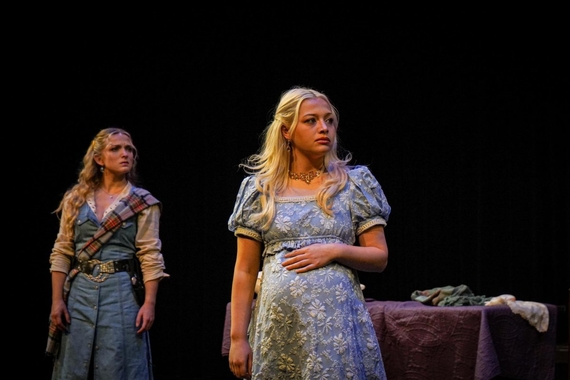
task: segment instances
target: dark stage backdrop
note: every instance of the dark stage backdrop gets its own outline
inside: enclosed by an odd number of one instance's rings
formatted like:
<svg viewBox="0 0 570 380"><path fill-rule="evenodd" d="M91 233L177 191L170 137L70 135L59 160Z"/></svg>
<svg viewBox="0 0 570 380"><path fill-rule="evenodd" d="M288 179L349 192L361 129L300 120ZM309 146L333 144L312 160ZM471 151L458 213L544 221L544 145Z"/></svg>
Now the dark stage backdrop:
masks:
<svg viewBox="0 0 570 380"><path fill-rule="evenodd" d="M570 266L570 170L568 140L564 138L568 124L568 62L563 52L563 26L556 10L497 14L493 12L458 12L451 17L436 13L419 21L364 9L355 18L338 11L299 13L280 23L270 17L260 18L248 11L220 8L213 13L192 15L182 24L125 23L104 18L95 23L55 22L47 28L38 28L30 39L14 47L18 87L26 108L19 120L23 126L14 148L33 161L26 183L34 190L26 217L34 216L33 230L24 227L26 275L34 281L33 302L25 302L25 313L30 319L25 356L49 375L50 363L43 358L51 299L48 257L58 229L58 219L52 214L65 190L76 180L79 164L90 141L100 128L118 124L131 132L140 153L139 170L145 187L164 203L161 230L167 271L172 277L160 285L156 322L151 332L157 380L232 378L221 350L225 305L229 301L236 240L226 227L243 174L237 164L258 148L260 135L281 92L294 85L307 85L326 92L340 110L340 135L343 146L354 154L354 163L369 165L383 187L393 210L386 232L390 250L389 266L383 274L361 273L365 296L381 300L409 300L413 291L465 283L476 295L495 296L509 292L516 299L566 305Z"/></svg>

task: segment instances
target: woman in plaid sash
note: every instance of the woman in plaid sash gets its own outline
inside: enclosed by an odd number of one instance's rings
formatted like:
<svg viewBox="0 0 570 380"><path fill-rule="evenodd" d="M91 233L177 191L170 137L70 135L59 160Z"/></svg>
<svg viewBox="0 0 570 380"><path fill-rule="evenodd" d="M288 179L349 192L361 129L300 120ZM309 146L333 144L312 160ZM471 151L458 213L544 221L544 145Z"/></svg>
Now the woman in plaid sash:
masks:
<svg viewBox="0 0 570 380"><path fill-rule="evenodd" d="M108 128L100 131L94 138L85 154L77 183L67 191L55 212L60 216L60 228L50 256L50 268L52 279L52 303L50 317L50 335L47 352L54 356L53 379L153 379L149 332L155 319L155 305L159 282L169 276L165 270L159 235L159 222L162 205L147 191L135 186L136 176L137 151L128 132L119 128ZM137 302L132 286L133 260L139 260L142 270L146 296L141 306Z"/></svg>

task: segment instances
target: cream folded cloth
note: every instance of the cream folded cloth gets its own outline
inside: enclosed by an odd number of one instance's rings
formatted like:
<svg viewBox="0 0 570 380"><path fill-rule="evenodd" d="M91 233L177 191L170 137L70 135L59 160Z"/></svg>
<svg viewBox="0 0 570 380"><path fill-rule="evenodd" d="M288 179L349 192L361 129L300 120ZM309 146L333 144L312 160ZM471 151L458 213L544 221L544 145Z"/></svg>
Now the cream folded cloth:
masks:
<svg viewBox="0 0 570 380"><path fill-rule="evenodd" d="M507 304L513 312L520 315L525 319L540 332L544 332L548 330L549 320L549 315L548 308L544 304L536 302L526 301L519 301L512 295L508 294L504 294L493 298L489 301L485 302L485 306L489 306Z"/></svg>

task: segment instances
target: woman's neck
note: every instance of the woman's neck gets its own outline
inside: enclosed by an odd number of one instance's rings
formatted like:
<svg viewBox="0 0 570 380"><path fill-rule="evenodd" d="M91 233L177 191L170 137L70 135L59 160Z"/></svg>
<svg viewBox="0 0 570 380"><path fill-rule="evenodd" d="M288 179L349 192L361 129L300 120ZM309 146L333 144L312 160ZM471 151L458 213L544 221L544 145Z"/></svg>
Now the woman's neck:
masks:
<svg viewBox="0 0 570 380"><path fill-rule="evenodd" d="M103 191L105 193L111 196L120 194L125 189L128 184L128 180L124 179L123 180L106 183L104 182L100 184L99 189Z"/></svg>

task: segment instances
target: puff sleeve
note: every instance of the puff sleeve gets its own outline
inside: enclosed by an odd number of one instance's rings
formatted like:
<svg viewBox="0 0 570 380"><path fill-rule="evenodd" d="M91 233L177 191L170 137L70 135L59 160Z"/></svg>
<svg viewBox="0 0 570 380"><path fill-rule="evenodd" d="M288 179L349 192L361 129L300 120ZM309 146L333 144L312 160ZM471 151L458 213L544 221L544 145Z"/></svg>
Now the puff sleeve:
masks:
<svg viewBox="0 0 570 380"><path fill-rule="evenodd" d="M366 166L354 166L348 173L350 185L351 213L357 236L366 230L376 225L386 226L391 210L390 206L379 182Z"/></svg>
<svg viewBox="0 0 570 380"><path fill-rule="evenodd" d="M261 209L260 195L255 186L255 178L251 175L243 179L239 189L233 211L228 221L228 229L233 232L237 236L244 236L252 238L258 241L262 241L262 234L259 226L251 222L250 216L255 213L258 213Z"/></svg>

